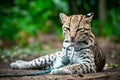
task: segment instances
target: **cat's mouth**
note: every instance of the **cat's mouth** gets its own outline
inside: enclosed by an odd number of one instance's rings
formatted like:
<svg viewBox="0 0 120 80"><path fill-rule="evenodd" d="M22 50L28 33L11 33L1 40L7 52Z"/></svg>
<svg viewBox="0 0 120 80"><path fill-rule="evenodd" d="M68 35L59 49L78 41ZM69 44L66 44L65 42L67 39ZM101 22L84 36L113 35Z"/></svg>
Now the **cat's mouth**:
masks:
<svg viewBox="0 0 120 80"><path fill-rule="evenodd" d="M70 44L76 44L78 42L74 40L72 40L68 42L70 42Z"/></svg>
<svg viewBox="0 0 120 80"><path fill-rule="evenodd" d="M74 39L68 39L64 41L71 44L76 44L78 41Z"/></svg>
<svg viewBox="0 0 120 80"><path fill-rule="evenodd" d="M73 40L67 40L64 42L71 43L75 43L75 41Z"/></svg>
<svg viewBox="0 0 120 80"><path fill-rule="evenodd" d="M68 41L68 40L64 42L68 43L72 45L75 45L79 42L75 41Z"/></svg>

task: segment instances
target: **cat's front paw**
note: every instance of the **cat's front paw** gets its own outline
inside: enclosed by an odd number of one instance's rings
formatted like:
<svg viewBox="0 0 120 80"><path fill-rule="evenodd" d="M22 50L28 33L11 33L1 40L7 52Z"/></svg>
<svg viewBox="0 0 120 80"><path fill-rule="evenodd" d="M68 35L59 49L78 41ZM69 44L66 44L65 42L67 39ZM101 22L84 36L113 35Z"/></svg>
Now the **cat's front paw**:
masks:
<svg viewBox="0 0 120 80"><path fill-rule="evenodd" d="M52 70L50 74L57 75L66 74L64 75L69 75L73 74L72 71L68 70L70 69L65 69L59 68L61 69L56 69Z"/></svg>
<svg viewBox="0 0 120 80"><path fill-rule="evenodd" d="M12 69L27 69L28 65L28 62L24 61L15 61L17 62L12 62L10 65Z"/></svg>

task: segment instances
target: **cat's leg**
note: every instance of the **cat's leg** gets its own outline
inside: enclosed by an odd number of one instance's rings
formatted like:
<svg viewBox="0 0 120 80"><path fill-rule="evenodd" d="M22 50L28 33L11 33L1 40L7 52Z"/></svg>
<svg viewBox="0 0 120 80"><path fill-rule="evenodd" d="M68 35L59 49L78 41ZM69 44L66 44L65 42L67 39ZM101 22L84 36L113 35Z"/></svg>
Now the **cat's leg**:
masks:
<svg viewBox="0 0 120 80"><path fill-rule="evenodd" d="M51 73L52 74L58 75L59 74L67 74L65 75L70 74L77 74L90 73L96 72L96 66L95 65L91 63L92 64L88 63L82 63L80 64L76 64L68 65L64 67L57 69L52 70Z"/></svg>
<svg viewBox="0 0 120 80"><path fill-rule="evenodd" d="M52 74L58 75L59 74L77 74L90 73L97 72L95 70L95 66L94 68L89 66L91 66L92 65L82 64L72 64L74 65L69 65L61 68L52 70L51 73Z"/></svg>
<svg viewBox="0 0 120 80"><path fill-rule="evenodd" d="M56 61L56 57L61 54L60 50L59 52L57 52L54 54L52 54L44 56L34 59L31 61L19 61L13 62L10 64L11 68L16 69L47 69L52 68L55 61Z"/></svg>
<svg viewBox="0 0 120 80"><path fill-rule="evenodd" d="M30 65L30 63L28 61L18 60L17 61L10 63L10 67L13 69L29 69Z"/></svg>

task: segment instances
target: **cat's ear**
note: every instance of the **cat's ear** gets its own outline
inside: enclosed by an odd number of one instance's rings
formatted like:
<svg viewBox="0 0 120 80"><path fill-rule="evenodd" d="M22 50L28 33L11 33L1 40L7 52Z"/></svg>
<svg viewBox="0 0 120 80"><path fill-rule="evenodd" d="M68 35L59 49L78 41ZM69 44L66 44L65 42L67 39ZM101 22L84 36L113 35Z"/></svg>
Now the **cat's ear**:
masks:
<svg viewBox="0 0 120 80"><path fill-rule="evenodd" d="M63 24L64 24L68 16L66 14L62 13L60 13L60 18Z"/></svg>
<svg viewBox="0 0 120 80"><path fill-rule="evenodd" d="M86 14L85 17L88 22L91 22L94 14L93 12Z"/></svg>

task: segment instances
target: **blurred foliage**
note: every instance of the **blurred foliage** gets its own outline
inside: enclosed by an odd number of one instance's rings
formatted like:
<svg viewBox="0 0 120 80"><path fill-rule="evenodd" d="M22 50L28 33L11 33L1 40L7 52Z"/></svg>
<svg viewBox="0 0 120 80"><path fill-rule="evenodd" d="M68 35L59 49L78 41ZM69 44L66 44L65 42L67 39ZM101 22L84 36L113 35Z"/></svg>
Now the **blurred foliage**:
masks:
<svg viewBox="0 0 120 80"><path fill-rule="evenodd" d="M118 0L109 0L109 2L106 0L104 1L108 2L105 4L106 12L106 21L103 23L99 18L99 0L0 0L0 44L1 50L0 48L1 54L0 55L8 55L9 57L9 51L2 51L4 45L10 45L6 43L9 42L14 42L18 44L16 45L26 45L29 38L32 37L36 37L40 34L50 34L52 33L58 36L58 39L62 40L62 33L61 26L62 26L61 22L59 18L59 13L62 12L66 13L68 15L74 14L78 14L80 13L85 14L89 12L94 12L94 18L92 22L92 29L93 33L97 36L106 37L115 40L120 41L120 1ZM39 46L37 47L39 47L43 44L39 44Z"/></svg>
<svg viewBox="0 0 120 80"><path fill-rule="evenodd" d="M11 0L0 1L0 38L4 41L17 41L20 43L21 43L25 44L28 37L29 38L30 36L34 36L40 33L54 33L61 37L58 38L62 38L61 35L61 25L59 17L59 13L62 12L73 14L78 13L86 13L92 11L95 13L95 18L93 22L93 31L96 35L100 36L109 37L114 36L114 37L119 39L120 37L120 26L119 28L120 22L120 7L114 5L111 7L107 4L112 4L112 2L114 2L118 3L118 1L116 1L110 0L110 2L106 4L107 8L107 20L105 24L106 25L101 25L102 23L99 19L98 17L99 13L97 7L98 9L98 1L96 0L75 0L77 1L71 0L67 0L69 1L63 0L15 0L9 1ZM99 31L98 31L99 29L103 29ZM100 27L103 26L103 28Z"/></svg>
<svg viewBox="0 0 120 80"><path fill-rule="evenodd" d="M93 20L92 25L93 28L92 29L93 32L98 36L106 37L111 38L115 37L114 38L114 39L120 41L120 25L119 27L120 23L120 15L117 9L111 9L111 11L110 9L108 13L107 11L107 20L105 24L103 26L103 23L98 19Z"/></svg>
<svg viewBox="0 0 120 80"><path fill-rule="evenodd" d="M26 37L33 36L34 36L38 33L36 32L45 33L50 33L50 32L54 33L61 34L61 28L59 18L59 13L62 11L68 12L67 8L66 4L67 4L65 1L57 0L58 1L54 0L12 0L10 4L8 0L4 1L0 1L2 2L0 6L0 25L1 23L0 30L0 36L2 40L9 41L17 41L20 37L24 38L24 36ZM60 5L57 4L61 3L60 4ZM25 42L22 40L21 40L21 41ZM64 8L65 6L66 8ZM8 4L5 4L6 3Z"/></svg>

